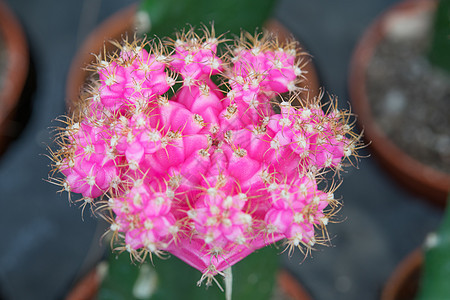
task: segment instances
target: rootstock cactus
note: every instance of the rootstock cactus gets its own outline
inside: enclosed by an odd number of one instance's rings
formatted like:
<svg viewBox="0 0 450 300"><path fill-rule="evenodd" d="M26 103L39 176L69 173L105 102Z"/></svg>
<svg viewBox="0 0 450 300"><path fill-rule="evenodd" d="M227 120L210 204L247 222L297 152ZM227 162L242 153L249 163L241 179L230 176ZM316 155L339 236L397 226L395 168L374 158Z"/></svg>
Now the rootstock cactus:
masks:
<svg viewBox="0 0 450 300"><path fill-rule="evenodd" d="M224 40L205 29L201 33L191 30L177 35L176 40L147 40L122 41L116 53L102 56L89 68L96 73L71 116L63 119L64 126L57 134L58 149L51 151L55 169L50 178L68 192L80 194L83 208L88 205L111 223L110 230L117 249L129 251L135 259L143 259L146 255L171 253L203 273L201 280L210 283L213 277L259 248L283 240L290 251L297 247L308 252L315 244L327 242L326 225L340 206L333 193L337 185L333 179L354 158L359 138L351 132L350 113L338 110L333 98L323 105L320 98L303 99L307 85L303 68L309 57L293 41L283 45L269 33L255 36L245 33L225 47Z"/></svg>

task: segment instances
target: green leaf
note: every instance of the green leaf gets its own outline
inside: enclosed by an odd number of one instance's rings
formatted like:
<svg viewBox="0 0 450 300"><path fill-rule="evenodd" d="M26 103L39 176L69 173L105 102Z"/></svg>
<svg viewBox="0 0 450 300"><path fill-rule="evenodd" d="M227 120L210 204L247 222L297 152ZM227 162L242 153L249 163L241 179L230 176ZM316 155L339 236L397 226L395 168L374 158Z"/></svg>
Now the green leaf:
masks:
<svg viewBox="0 0 450 300"><path fill-rule="evenodd" d="M239 35L242 29L252 33L258 28L260 29L264 22L269 17L274 5L275 0L228 0L224 1L204 0L143 0L138 11L148 14L151 21L151 26L150 35L155 34L160 37L173 36L173 33L184 28L190 28L187 24L197 27L205 24L208 29L213 22L215 30L219 35L226 32Z"/></svg>
<svg viewBox="0 0 450 300"><path fill-rule="evenodd" d="M207 288L204 283L199 288L196 283L201 277L202 273L173 256L168 259L162 260L158 258L154 258L154 267L147 262L146 264L154 270L148 279L148 283L152 285L153 292L150 297L140 299L162 300L179 299L213 300L218 299L225 300L225 293L221 291L215 283ZM272 246L258 250L232 267L233 277L233 300L244 299L270 299L273 294L273 290L276 280L276 276L279 269L279 251ZM109 260L109 270L99 292L99 299L123 300L138 299L133 294L133 289L143 267L132 264L126 252L117 257L112 255ZM220 285L224 287L223 279L219 274L216 278Z"/></svg>

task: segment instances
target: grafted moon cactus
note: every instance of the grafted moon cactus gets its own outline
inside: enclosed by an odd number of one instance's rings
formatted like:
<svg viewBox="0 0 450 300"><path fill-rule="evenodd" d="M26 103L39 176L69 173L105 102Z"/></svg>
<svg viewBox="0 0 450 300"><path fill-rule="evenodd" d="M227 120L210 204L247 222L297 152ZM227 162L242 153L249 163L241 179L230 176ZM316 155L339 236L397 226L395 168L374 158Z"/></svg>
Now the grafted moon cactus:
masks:
<svg viewBox="0 0 450 300"><path fill-rule="evenodd" d="M92 81L71 117L66 117L64 126L57 136L59 149L52 151L55 172L51 177L71 194L80 194L83 207L87 205L110 221L117 248L128 251L137 259L154 254L171 253L203 273L202 279L210 283L213 277L259 248L284 240L290 251L296 247L309 251L315 244L327 242L326 227L340 203L332 196L336 185L330 184L325 190L319 186L326 174L336 174L354 157L359 138L352 133L348 112L338 110L334 100L322 105L320 97L305 100L300 92L307 90L304 67L307 55L299 50L294 42L283 45L270 35L252 36L245 34L231 46L221 47L223 41L205 30L200 36L192 30L177 36L175 41L123 41L117 53L101 58L91 67L97 75ZM218 48L228 49L220 54Z"/></svg>

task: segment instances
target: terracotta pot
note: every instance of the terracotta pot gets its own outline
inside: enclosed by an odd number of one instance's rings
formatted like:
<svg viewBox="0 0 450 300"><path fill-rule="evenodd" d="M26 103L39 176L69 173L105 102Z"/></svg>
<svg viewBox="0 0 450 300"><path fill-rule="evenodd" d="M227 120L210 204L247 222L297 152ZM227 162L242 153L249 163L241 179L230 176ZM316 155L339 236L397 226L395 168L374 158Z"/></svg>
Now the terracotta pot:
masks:
<svg viewBox="0 0 450 300"><path fill-rule="evenodd" d="M73 101L76 101L89 73L83 69L96 60L92 54L97 54L101 52L104 45L108 51L114 50L114 46L107 42L110 40L118 40L127 35L131 37L134 35L134 18L137 7L135 4L123 10L118 12L106 20L90 34L78 51L71 65L66 86L66 100L69 107L71 107ZM305 68L308 80L309 97L316 97L319 93L319 83L316 71L312 63L308 63ZM267 23L266 28L270 31L278 34L280 41L293 37L279 22L272 20Z"/></svg>
<svg viewBox="0 0 450 300"><path fill-rule="evenodd" d="M3 1L0 1L0 38L5 47L6 53L6 69L0 71L2 77L6 78L4 82L0 82L0 154L5 150L8 143L15 134L13 118L14 118L21 95L25 85L29 70L29 57L28 46L25 35L20 24L12 12Z"/></svg>
<svg viewBox="0 0 450 300"><path fill-rule="evenodd" d="M436 5L436 1L419 0L407 0L396 5L380 16L368 29L357 46L351 61L349 79L349 90L350 96L354 110L358 116L358 120L360 125L364 130L365 139L369 142L374 155L391 174L412 191L416 192L438 204L444 206L446 201L446 197L450 188L450 174L442 172L425 165L413 158L402 150L391 141L376 122L372 114L367 94L366 77L366 70L377 45L382 40L385 35L386 22L392 15L397 13L408 14L413 14L421 11L434 9Z"/></svg>
<svg viewBox="0 0 450 300"><path fill-rule="evenodd" d="M278 285L281 289L289 298L289 299L296 300L312 300L312 298L309 294L302 286L291 274L286 271L280 271L277 278L277 283Z"/></svg>
<svg viewBox="0 0 450 300"><path fill-rule="evenodd" d="M102 278L98 271L94 269L81 279L74 287L69 293L64 300L92 300L96 299L96 298ZM280 271L277 277L277 283L284 297L291 300L312 300L311 296L308 293L289 272L282 270L284 271Z"/></svg>
<svg viewBox="0 0 450 300"><path fill-rule="evenodd" d="M388 280L382 292L381 300L405 300L414 299L414 297L418 291L423 261L423 253L422 249L417 249L406 257L396 268Z"/></svg>
<svg viewBox="0 0 450 300"><path fill-rule="evenodd" d="M92 300L96 299L96 296L98 292L101 281L101 277L95 268L84 276L70 291L64 300Z"/></svg>

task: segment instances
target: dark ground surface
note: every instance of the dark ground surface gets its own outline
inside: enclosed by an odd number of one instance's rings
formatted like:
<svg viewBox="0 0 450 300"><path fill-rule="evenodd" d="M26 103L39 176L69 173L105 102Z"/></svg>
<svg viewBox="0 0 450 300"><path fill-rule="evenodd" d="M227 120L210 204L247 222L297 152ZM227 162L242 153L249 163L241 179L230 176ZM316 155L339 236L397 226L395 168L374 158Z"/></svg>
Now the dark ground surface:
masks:
<svg viewBox="0 0 450 300"><path fill-rule="evenodd" d="M27 34L36 73L36 88L32 101L32 115L25 129L0 160L0 299L62 299L75 281L99 260L98 236L103 233L96 219L87 216L81 221L80 210L68 204L67 195L56 194L57 188L45 182L49 169L45 146L51 142L50 127L54 125L52 121L65 110L65 82L71 60L83 40L96 25L116 11L135 1L128 0L84 1L92 5L83 9L83 1L73 0L60 1L56 0L8 0L7 2L21 21ZM340 213L343 222L329 226L333 247L321 247L302 263L303 257L298 253L291 258L283 257L283 264L299 279L314 298L319 300L338 299L378 299L382 288L393 268L403 257L422 243L427 233L435 228L440 221L441 211L400 187L372 157L361 160L358 169L351 169L344 176L344 182L336 194L343 197L344 206ZM344 105L348 101L347 78L350 57L358 39L364 30L379 13L397 1L391 0L346 0L342 1L326 0L309 1L283 0L278 2L274 15L303 43L312 55L323 86L331 93L336 94Z"/></svg>

